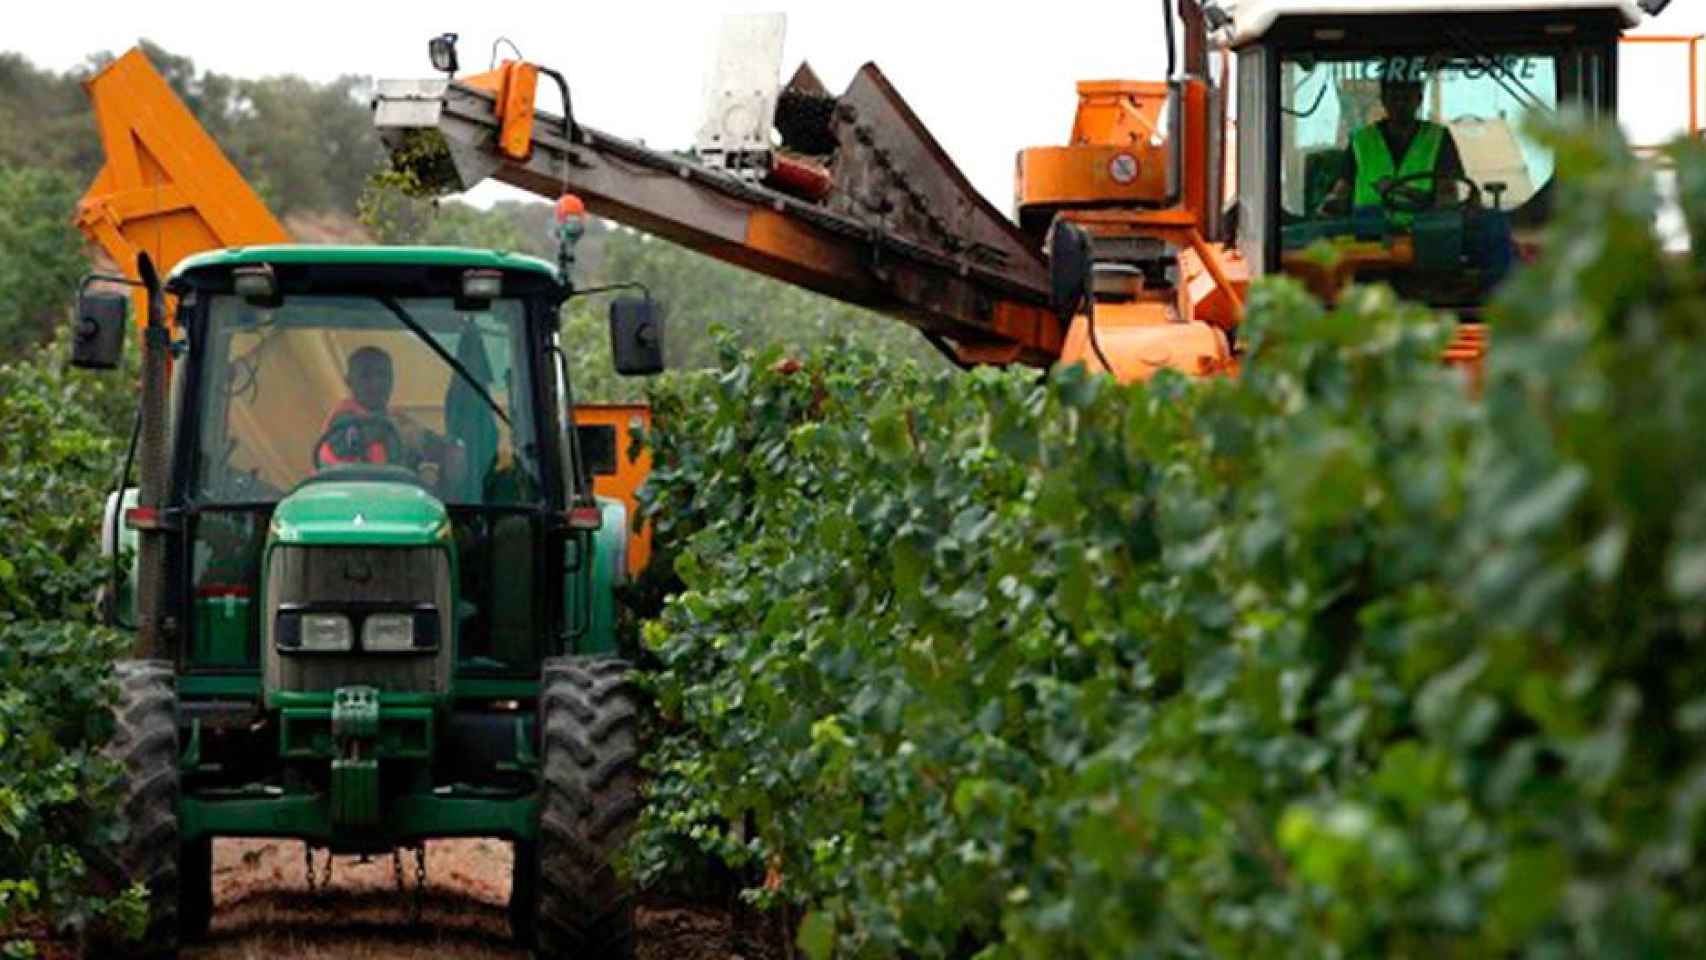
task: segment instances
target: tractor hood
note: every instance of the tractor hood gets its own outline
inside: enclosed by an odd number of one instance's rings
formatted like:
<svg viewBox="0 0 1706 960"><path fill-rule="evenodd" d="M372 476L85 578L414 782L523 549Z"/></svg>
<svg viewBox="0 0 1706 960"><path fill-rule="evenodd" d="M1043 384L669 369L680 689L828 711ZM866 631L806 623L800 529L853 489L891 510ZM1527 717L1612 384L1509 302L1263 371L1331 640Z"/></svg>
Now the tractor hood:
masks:
<svg viewBox="0 0 1706 960"><path fill-rule="evenodd" d="M304 484L279 503L272 518L271 539L275 544L319 545L429 546L442 542L450 536L450 525L445 505L418 485L395 481L349 480L345 481L314 481Z"/></svg>

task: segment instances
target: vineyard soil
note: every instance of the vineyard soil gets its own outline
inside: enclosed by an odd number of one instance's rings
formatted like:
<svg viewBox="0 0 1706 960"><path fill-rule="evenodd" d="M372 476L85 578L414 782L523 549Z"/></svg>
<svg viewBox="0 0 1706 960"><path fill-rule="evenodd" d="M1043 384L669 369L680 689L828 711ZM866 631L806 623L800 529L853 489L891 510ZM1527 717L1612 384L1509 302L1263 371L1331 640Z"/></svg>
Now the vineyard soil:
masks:
<svg viewBox="0 0 1706 960"><path fill-rule="evenodd" d="M312 897L306 888L301 844L292 841L224 840L215 843L215 913L208 941L183 951L184 960L344 960L437 960L449 956L470 960L525 960L527 952L511 945L503 909L509 891L510 849L495 839L436 840L428 844L428 881L419 923L410 924L410 895L396 892L389 858L376 857L366 864L342 856L334 863L331 895ZM762 940L768 933L726 909L655 902L640 908L640 960L759 960L775 954ZM412 874L412 858L404 858L408 873Z"/></svg>

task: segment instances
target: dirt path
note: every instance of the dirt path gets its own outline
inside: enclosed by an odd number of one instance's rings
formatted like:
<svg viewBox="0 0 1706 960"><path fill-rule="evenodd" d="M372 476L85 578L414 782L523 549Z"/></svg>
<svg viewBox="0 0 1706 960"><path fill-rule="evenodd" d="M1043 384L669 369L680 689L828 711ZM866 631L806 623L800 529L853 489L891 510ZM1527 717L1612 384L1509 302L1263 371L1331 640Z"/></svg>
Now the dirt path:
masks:
<svg viewBox="0 0 1706 960"><path fill-rule="evenodd" d="M526 960L528 954L510 941L505 911L511 862L510 847L501 841L473 839L429 842L427 852L428 878L419 923L410 923L411 896L396 891L390 857L376 857L366 864L342 856L335 861L330 895L315 897L306 892L302 845L291 841L217 840L214 859L215 912L209 940L183 951L184 960L345 960ZM642 907L637 918L640 960L767 960L772 951L756 944L754 931L737 924L727 911L651 902ZM413 884L413 858L405 855L405 873Z"/></svg>

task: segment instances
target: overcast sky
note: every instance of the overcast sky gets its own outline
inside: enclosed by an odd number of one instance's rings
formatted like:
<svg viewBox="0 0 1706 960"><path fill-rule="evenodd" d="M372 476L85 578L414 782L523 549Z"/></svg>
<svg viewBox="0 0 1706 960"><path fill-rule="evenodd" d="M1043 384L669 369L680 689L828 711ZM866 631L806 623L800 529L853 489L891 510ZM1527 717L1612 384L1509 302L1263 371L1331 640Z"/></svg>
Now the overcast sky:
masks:
<svg viewBox="0 0 1706 960"><path fill-rule="evenodd" d="M861 0L845 3L734 3L727 0L631 0L625 3L428 1L401 3L307 0L265 6L196 0L157 4L102 2L33 4L28 28L10 30L0 45L23 53L39 66L68 70L96 50L123 51L143 36L216 72L247 76L295 73L321 82L345 73L384 77L429 76L425 39L442 31L458 32L464 70L484 69L497 37L510 38L528 59L563 70L572 87L577 119L608 132L665 147L689 146L701 118L702 89L723 15L780 9L788 14L784 77L804 58L834 92L840 92L863 62L875 61L975 184L1003 211L1010 211L1014 153L1024 146L1062 143L1071 130L1077 79L1160 78L1166 61L1155 0L1072 0L1039 4ZM1640 140L1657 139L1687 123L1686 48L1638 48L1625 52L1624 114ZM1642 33L1706 34L1706 1L1676 0L1671 9ZM541 90L540 107L556 113L555 94ZM472 199L486 200L510 188L496 185Z"/></svg>

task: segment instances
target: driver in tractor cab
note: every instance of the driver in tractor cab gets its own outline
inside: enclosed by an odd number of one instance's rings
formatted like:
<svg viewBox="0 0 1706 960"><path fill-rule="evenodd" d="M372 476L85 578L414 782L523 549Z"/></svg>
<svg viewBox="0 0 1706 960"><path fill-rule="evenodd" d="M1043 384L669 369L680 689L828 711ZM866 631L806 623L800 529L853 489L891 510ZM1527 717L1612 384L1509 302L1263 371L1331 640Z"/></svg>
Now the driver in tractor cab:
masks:
<svg viewBox="0 0 1706 960"><path fill-rule="evenodd" d="M392 358L385 350L375 346L363 346L350 353L345 380L351 392L328 413L316 457L318 467L358 463L399 465L413 468L420 464L430 465L434 475L445 454L445 441L389 407L394 381ZM427 476L429 485L435 482L436 476Z"/></svg>
<svg viewBox="0 0 1706 960"><path fill-rule="evenodd" d="M1395 184L1399 196L1425 198L1431 194L1435 204L1451 206L1455 199L1454 188L1465 172L1457 145L1448 128L1419 118L1423 97L1423 80L1403 73L1404 61L1388 62L1381 84L1381 100L1386 115L1381 121L1356 129L1351 136L1344 172L1322 204L1323 214L1343 216L1353 208L1388 208ZM1415 218L1412 210L1386 209L1390 220L1401 226L1408 226Z"/></svg>

